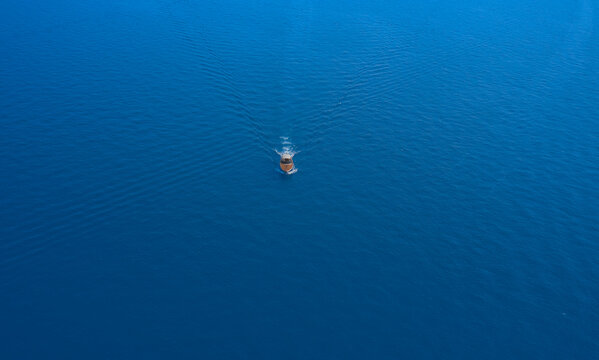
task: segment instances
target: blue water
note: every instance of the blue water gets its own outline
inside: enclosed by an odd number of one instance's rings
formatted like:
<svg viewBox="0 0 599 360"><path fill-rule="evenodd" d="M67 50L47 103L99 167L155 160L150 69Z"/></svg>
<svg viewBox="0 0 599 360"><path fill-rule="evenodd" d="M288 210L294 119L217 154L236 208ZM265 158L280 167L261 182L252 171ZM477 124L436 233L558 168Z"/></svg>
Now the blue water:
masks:
<svg viewBox="0 0 599 360"><path fill-rule="evenodd" d="M596 0L330 1L179 0L67 1L3 0L0 4L0 359L599 359L599 4ZM277 150L294 149L297 173L288 176L279 171Z"/></svg>

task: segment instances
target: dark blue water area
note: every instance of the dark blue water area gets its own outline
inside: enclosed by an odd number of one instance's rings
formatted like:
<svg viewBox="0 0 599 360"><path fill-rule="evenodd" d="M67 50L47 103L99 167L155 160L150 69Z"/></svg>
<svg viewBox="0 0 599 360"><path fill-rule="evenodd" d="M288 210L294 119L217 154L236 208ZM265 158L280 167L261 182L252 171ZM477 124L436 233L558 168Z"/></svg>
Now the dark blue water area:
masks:
<svg viewBox="0 0 599 360"><path fill-rule="evenodd" d="M595 359L599 353L599 1L505 1L195 1L191 0L67 1L2 0L0 8L0 359L9 359L553 359ZM295 175L279 172L277 150L295 150Z"/></svg>

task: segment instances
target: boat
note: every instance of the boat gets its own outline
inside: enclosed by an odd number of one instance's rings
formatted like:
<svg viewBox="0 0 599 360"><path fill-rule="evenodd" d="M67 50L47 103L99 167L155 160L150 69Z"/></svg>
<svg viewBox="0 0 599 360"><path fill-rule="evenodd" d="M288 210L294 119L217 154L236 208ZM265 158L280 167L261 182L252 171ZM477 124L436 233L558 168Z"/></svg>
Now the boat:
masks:
<svg viewBox="0 0 599 360"><path fill-rule="evenodd" d="M291 154L283 153L285 154L281 154L280 167L284 172L289 173L294 169L294 165Z"/></svg>

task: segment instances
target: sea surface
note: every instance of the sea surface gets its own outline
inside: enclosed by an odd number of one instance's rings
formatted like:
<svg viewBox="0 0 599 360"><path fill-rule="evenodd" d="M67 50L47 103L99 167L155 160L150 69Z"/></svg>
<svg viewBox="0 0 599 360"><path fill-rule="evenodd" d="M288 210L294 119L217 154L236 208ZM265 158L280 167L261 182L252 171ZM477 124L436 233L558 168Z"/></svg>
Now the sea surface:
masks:
<svg viewBox="0 0 599 360"><path fill-rule="evenodd" d="M1 0L0 5L0 359L599 359L599 0L419 0L405 1L107 0ZM295 152L296 173L287 176L277 168L281 151Z"/></svg>

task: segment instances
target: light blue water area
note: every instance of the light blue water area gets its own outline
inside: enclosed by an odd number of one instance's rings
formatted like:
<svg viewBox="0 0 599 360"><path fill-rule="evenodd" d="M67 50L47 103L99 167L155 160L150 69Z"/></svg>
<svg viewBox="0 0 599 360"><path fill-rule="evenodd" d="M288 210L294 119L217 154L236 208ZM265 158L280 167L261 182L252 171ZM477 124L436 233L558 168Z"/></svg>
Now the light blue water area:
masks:
<svg viewBox="0 0 599 360"><path fill-rule="evenodd" d="M593 0L509 1L195 1L191 0L67 1L3 0L0 7L0 359L118 359L599 359L599 3ZM279 172L277 151L292 148L297 172L291 176Z"/></svg>

